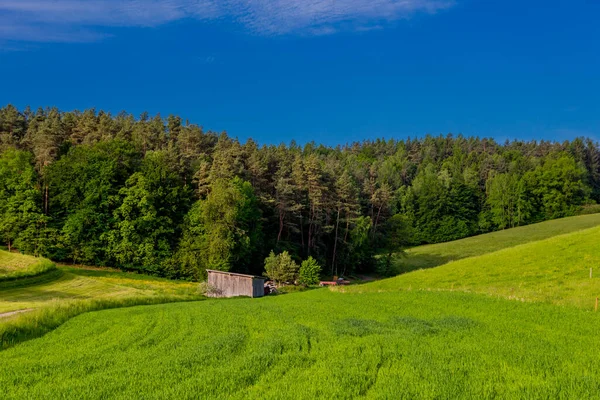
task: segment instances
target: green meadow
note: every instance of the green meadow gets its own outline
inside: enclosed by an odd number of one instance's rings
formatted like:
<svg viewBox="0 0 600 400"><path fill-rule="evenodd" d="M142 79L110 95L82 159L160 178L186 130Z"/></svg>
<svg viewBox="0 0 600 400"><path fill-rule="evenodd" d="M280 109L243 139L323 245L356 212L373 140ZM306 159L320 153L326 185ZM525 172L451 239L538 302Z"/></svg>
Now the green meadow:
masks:
<svg viewBox="0 0 600 400"><path fill-rule="evenodd" d="M600 225L600 213L554 220L490 233L463 239L451 242L420 246L408 250L405 257L397 257L395 267L400 272L409 272L415 270L435 267L449 262L494 252L499 250L546 239L556 236L595 227Z"/></svg>
<svg viewBox="0 0 600 400"><path fill-rule="evenodd" d="M594 215L560 220L439 245L412 249L400 262L417 264L416 259L448 257L443 263L386 280L330 289L326 288L257 299L209 300L140 306L88 312L61 322L59 327L40 337L0 350L0 398L19 399L88 398L92 399L169 398L185 399L378 398L384 399L525 398L579 399L600 398L600 314L593 311L594 300L600 293L600 219ZM52 283L31 287L0 290L0 304L18 302L19 293L55 285L58 292L78 291L65 276L108 286L116 299L128 297L127 290L143 292L153 285L175 292L171 282L112 271L79 270L59 267L64 275ZM19 306L44 308L41 293L29 293L30 302ZM77 294L99 300L103 290L88 286ZM590 278L588 269L598 267L598 274Z"/></svg>
<svg viewBox="0 0 600 400"><path fill-rule="evenodd" d="M7 282L15 281L27 278L33 278L56 270L56 266L48 260L31 256L18 254L0 250L0 288L11 285Z"/></svg>
<svg viewBox="0 0 600 400"><path fill-rule="evenodd" d="M595 398L600 388L599 337L597 333L600 322L598 314L544 304L527 304L471 294L420 292L351 294L321 290L254 300L243 299L138 307L87 313L71 320L45 336L0 352L0 397L9 399L64 398L178 398L254 398L258 399L311 398Z"/></svg>
<svg viewBox="0 0 600 400"><path fill-rule="evenodd" d="M357 286L342 290L348 290L356 292L414 290L436 290L470 292L524 301L539 301L561 305L569 305L587 309L595 308L595 298L600 296L600 227L595 227L497 251L482 255L451 262L435 268L418 270L408 274L362 286ZM592 278L589 277L592 268Z"/></svg>
<svg viewBox="0 0 600 400"><path fill-rule="evenodd" d="M58 266L61 273L56 279L39 284L22 287L7 288L0 291L0 313L25 309L34 309L44 307L51 303L56 305L62 302L71 302L79 300L104 299L122 299L132 297L179 296L183 297L193 296L198 293L198 285L190 282L180 282L143 275L128 273L107 269L90 269L65 266Z"/></svg>
<svg viewBox="0 0 600 400"><path fill-rule="evenodd" d="M59 326L71 318L89 311L132 306L143 304L155 304L182 301L200 300L204 298L196 283L176 281L104 268L77 267L60 265L56 266L47 260L0 251L0 257L6 260L16 260L20 263L12 263L11 279L3 282L0 278L0 349L9 347L26 340L41 336ZM52 266L33 275L34 265Z"/></svg>

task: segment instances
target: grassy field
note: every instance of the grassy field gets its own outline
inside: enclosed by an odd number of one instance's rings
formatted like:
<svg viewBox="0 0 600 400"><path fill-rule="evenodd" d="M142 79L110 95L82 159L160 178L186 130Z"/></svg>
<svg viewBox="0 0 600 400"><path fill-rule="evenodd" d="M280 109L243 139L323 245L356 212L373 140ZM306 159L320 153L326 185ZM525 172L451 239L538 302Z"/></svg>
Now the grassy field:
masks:
<svg viewBox="0 0 600 400"><path fill-rule="evenodd" d="M566 219L445 244L412 249L411 254L422 260L436 255L452 261L436 268L420 270L386 280L343 288L323 289L259 299L227 299L133 307L92 312L59 321L50 333L0 352L0 398L14 399L61 398L182 398L264 399L361 398L385 399L506 398L538 398L577 399L600 398L600 313L593 312L593 300L600 295L600 229L598 215ZM43 292L54 290L71 296L93 296L75 301L75 305L106 301L96 308L116 307L133 293L188 290L172 288L169 281L108 271L80 270L60 267L65 276L54 283L33 288L20 307L45 303ZM17 303L26 292L24 288L12 290L11 301ZM60 311L42 307L48 316L61 315ZM598 266L597 275L590 279L588 268ZM114 297L102 299L106 289ZM30 318L26 313L14 319Z"/></svg>
<svg viewBox="0 0 600 400"><path fill-rule="evenodd" d="M71 318L85 312L111 308L125 307L144 304L155 304L182 301L200 300L204 298L197 283L172 281L165 279L107 269L89 268L78 268L60 265L56 271L32 278L0 283L0 349L8 347L25 340L41 336L59 326ZM3 287L4 283L16 287Z"/></svg>
<svg viewBox="0 0 600 400"><path fill-rule="evenodd" d="M600 226L600 214L592 214L549 221L517 228L500 231L451 242L416 247L407 251L406 257L397 257L395 267L398 272L402 273L439 266L448 262L481 255L516 246L594 227Z"/></svg>
<svg viewBox="0 0 600 400"><path fill-rule="evenodd" d="M17 271L24 270L31 266L36 264L39 260L38 258L31 256L23 255L16 253L9 253L9 252L0 250L0 276L7 275L13 273Z"/></svg>
<svg viewBox="0 0 600 400"><path fill-rule="evenodd" d="M449 263L436 268L421 270L367 285L341 289L359 292L370 291L423 290L448 290L478 293L527 301L542 301L562 305L570 305L590 309L594 307L596 297L600 297L600 227L580 231L563 235ZM590 268L596 270L595 274L590 280Z"/></svg>
<svg viewBox="0 0 600 400"><path fill-rule="evenodd" d="M121 299L131 297L176 296L187 297L198 294L198 284L186 282L179 282L147 276L108 270L98 270L61 266L62 275L56 280L38 285L0 290L0 313L18 310L43 307L49 304L64 301L107 298Z"/></svg>
<svg viewBox="0 0 600 400"><path fill-rule="evenodd" d="M595 398L600 390L600 357L599 315L572 308L562 308L540 303L529 304L461 293L400 292L353 294L322 290L254 300L240 299L139 307L90 313L75 318L43 337L0 352L0 398L12 399L61 398L178 398L280 399L285 398L427 398Z"/></svg>
<svg viewBox="0 0 600 400"><path fill-rule="evenodd" d="M0 250L0 283L32 277L44 274L56 269L56 266L48 260L31 256L23 255L16 253L11 253L6 251Z"/></svg>

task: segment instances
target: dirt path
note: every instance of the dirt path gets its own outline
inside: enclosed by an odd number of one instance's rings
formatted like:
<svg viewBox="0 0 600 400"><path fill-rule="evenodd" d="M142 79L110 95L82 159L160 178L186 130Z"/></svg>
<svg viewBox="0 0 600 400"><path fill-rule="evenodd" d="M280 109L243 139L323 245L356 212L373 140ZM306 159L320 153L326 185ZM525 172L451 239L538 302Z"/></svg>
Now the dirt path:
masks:
<svg viewBox="0 0 600 400"><path fill-rule="evenodd" d="M28 309L26 309L8 312L4 313L0 313L0 319L5 318L22 313L29 312L35 310L32 308Z"/></svg>

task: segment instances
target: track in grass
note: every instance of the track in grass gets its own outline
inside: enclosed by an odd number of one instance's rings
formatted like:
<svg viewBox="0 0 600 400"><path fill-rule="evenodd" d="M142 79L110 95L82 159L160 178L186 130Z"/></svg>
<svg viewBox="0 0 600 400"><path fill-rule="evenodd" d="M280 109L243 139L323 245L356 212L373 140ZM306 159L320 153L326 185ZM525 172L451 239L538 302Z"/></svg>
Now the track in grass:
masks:
<svg viewBox="0 0 600 400"><path fill-rule="evenodd" d="M61 266L58 270L35 277L0 283L0 350L43 335L59 326L71 318L86 312L119 307L128 307L137 305L166 303L180 301L200 300L204 298L197 283L181 282L112 270L94 268L90 269ZM12 313L18 311L31 310L25 313Z"/></svg>

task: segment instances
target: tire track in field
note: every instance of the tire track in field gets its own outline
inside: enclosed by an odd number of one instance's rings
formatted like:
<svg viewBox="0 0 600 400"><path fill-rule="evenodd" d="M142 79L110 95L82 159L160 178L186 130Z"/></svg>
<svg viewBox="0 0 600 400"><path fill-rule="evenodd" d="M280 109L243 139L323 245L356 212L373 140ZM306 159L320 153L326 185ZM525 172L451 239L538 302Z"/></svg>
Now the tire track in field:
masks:
<svg viewBox="0 0 600 400"><path fill-rule="evenodd" d="M29 312L34 310L34 308L27 308L29 309L24 309L20 310L7 312L4 313L0 313L0 319L6 318L23 313Z"/></svg>

